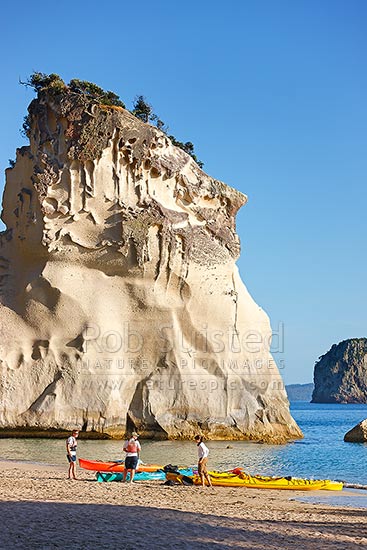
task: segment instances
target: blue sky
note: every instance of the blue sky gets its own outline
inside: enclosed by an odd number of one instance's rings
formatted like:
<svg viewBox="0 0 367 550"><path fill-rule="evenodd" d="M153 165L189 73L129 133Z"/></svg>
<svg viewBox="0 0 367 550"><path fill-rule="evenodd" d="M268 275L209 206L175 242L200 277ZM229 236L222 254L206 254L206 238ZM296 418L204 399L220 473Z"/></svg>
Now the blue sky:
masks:
<svg viewBox="0 0 367 550"><path fill-rule="evenodd" d="M246 193L250 200L238 216L238 231L242 244L242 254L238 263L243 279L256 301L269 313L275 331L282 323L284 335L284 352L275 356L284 361L283 376L287 383L312 381L314 361L334 343L347 338L366 336L367 293L366 222L367 186L367 47L367 3L363 0L212 0L176 2L165 0L130 2L63 2L58 4L42 1L32 2L2 2L1 65L2 82L0 103L1 117L0 153L1 175L15 153L15 149L25 143L18 132L33 92L19 85L34 70L59 73L66 81L76 77L95 82L104 88L116 91L129 107L136 94L144 94L178 139L193 142L207 172Z"/></svg>

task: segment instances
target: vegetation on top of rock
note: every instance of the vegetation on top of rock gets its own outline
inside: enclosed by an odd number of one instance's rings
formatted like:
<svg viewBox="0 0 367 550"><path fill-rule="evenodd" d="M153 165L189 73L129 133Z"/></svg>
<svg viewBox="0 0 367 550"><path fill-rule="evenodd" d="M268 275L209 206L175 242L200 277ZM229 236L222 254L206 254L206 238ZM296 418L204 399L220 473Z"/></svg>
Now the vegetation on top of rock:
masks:
<svg viewBox="0 0 367 550"><path fill-rule="evenodd" d="M95 84L90 82L76 79L72 79L69 84L69 87L72 92L84 94L96 100L100 103L104 105L116 106L120 107L125 108L125 104L121 101L118 95L111 91L106 91L101 88Z"/></svg>
<svg viewBox="0 0 367 550"><path fill-rule="evenodd" d="M46 90L51 94L57 94L65 91L67 87L65 83L58 74L52 73L48 75L44 73L38 72L33 72L24 84L33 87L37 93Z"/></svg>
<svg viewBox="0 0 367 550"><path fill-rule="evenodd" d="M153 112L153 108L151 104L149 104L143 95L138 95L135 99L133 106L133 110L131 111L137 118L146 123L151 123L155 125L162 130L165 126L162 120Z"/></svg>
<svg viewBox="0 0 367 550"><path fill-rule="evenodd" d="M95 100L99 103L105 105L112 105L125 108L124 104L120 99L118 95L111 91L106 91L92 82L76 79L72 79L67 85L58 74L53 73L49 75L39 72L34 72L29 78L25 84L34 88L37 93L45 91L51 95L57 95L69 91L74 93L86 95L88 97Z"/></svg>
<svg viewBox="0 0 367 550"><path fill-rule="evenodd" d="M175 136L168 134L169 127L164 123L158 115L154 113L152 105L148 103L144 96L140 95L135 98L132 112L135 116L144 122L149 123L155 126L166 134L174 145L180 148L190 155L201 168L203 167L203 162L198 159L194 150L194 146L192 142L182 142L176 139Z"/></svg>
<svg viewBox="0 0 367 550"><path fill-rule="evenodd" d="M32 87L37 93L46 92L52 96L56 96L65 93L74 93L86 96L91 100L95 100L98 104L126 108L124 103L117 94L111 91L106 91L94 83L77 79L72 79L67 85L60 76L54 73L48 74L36 71L32 73L26 82L22 82L24 85ZM153 107L147 101L143 95L139 95L135 99L131 113L143 122L151 124L155 126L167 135L174 145L180 148L190 155L197 164L202 168L203 164L196 156L192 142L182 142L178 140L172 135L168 135L168 127L153 110ZM31 121L30 115L25 116L21 133L25 137L30 137Z"/></svg>

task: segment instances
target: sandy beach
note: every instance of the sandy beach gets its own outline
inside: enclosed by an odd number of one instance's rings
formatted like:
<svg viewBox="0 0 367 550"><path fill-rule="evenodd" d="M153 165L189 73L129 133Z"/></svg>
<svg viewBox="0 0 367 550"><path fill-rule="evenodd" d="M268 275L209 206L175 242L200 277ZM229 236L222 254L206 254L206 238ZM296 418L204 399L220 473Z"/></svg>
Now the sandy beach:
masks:
<svg viewBox="0 0 367 550"><path fill-rule="evenodd" d="M0 506L2 521L0 548L33 548L44 549L59 548L88 549L98 548L127 549L163 549L167 548L190 549L270 549L287 548L319 549L351 549L367 546L366 509L329 506L299 502L294 499L305 493L285 491L269 491L223 488L173 487L165 486L159 481L129 484L115 483L97 483L92 472L78 471L78 481L66 480L66 468L1 461L0 486Z"/></svg>

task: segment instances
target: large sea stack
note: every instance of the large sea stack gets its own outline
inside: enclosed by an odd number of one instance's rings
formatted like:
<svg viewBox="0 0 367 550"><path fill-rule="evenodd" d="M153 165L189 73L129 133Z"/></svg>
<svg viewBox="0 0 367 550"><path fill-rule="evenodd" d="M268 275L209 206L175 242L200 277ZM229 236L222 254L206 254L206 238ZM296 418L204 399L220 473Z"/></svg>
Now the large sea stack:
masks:
<svg viewBox="0 0 367 550"><path fill-rule="evenodd" d="M133 427L146 437L169 438L189 438L198 431L216 439L246 439L279 442L303 436L292 418L280 375L269 351L271 332L268 317L247 292L235 265L241 249L235 229L235 214L246 201L246 196L204 173L188 154L174 146L166 134L120 107L104 105L83 93L77 94L65 85L61 91L42 89L29 108L29 145L18 150L14 167L7 169L2 218L7 228L1 235L1 255L0 428L22 433L49 432L79 427L89 433L119 437Z"/></svg>
<svg viewBox="0 0 367 550"><path fill-rule="evenodd" d="M314 369L314 389L312 399L312 403L367 403L367 338L356 338L343 341L338 344L334 344L331 348L325 355L321 356Z"/></svg>

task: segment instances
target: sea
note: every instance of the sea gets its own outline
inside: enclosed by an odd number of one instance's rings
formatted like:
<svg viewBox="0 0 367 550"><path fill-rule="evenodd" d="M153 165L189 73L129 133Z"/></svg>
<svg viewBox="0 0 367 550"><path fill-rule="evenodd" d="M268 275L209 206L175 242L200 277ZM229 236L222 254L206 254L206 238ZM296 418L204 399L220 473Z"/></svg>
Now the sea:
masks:
<svg viewBox="0 0 367 550"><path fill-rule="evenodd" d="M240 466L250 473L254 474L340 480L352 484L367 485L367 443L346 443L343 439L345 433L367 417L367 405L341 404L313 404L305 402L292 402L290 412L304 433L304 439L291 442L284 445L267 445L253 442L235 441L210 441L206 443L210 449L210 468L224 470ZM56 465L66 464L65 441L56 439L28 439L6 438L0 440L0 460L23 461ZM190 441L162 441L142 440L142 460L146 463L185 465L192 465L196 463L196 450L195 443ZM79 440L78 456L86 459L107 460L123 460L122 442L118 440Z"/></svg>

